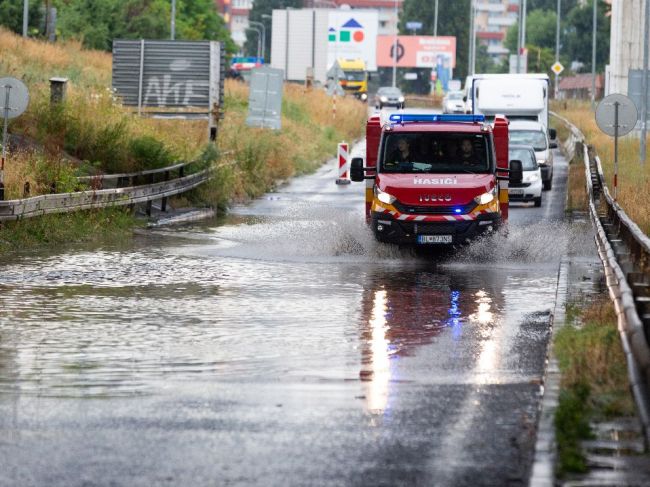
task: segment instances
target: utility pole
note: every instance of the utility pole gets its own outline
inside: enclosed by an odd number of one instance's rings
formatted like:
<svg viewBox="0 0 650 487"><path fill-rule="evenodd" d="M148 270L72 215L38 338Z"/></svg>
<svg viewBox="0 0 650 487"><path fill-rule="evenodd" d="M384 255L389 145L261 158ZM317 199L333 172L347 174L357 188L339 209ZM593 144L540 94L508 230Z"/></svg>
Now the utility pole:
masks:
<svg viewBox="0 0 650 487"><path fill-rule="evenodd" d="M559 61L560 41L561 15L561 0L557 0L556 38L555 62L558 63ZM557 99L559 95L559 74L555 73L554 98Z"/></svg>
<svg viewBox="0 0 650 487"><path fill-rule="evenodd" d="M438 20L438 0L435 0L434 15L434 26L433 33L434 37L437 36Z"/></svg>
<svg viewBox="0 0 650 487"><path fill-rule="evenodd" d="M472 18L472 75L476 74L476 39L477 35L476 22L476 7L475 0L472 0L473 15Z"/></svg>
<svg viewBox="0 0 650 487"><path fill-rule="evenodd" d="M474 49L474 45L475 13L474 0L470 0L470 19L469 40L468 63L468 75L475 75L474 70L475 64L473 59L475 55Z"/></svg>
<svg viewBox="0 0 650 487"><path fill-rule="evenodd" d="M394 3L395 32L394 38L393 51L393 60L392 83L392 87L396 87L396 75L397 67L398 45L398 7L397 0L395 0Z"/></svg>
<svg viewBox="0 0 650 487"><path fill-rule="evenodd" d="M644 45L643 68L642 90L641 105L641 128L640 151L640 161L641 165L645 165L646 159L646 149L647 126L648 108L647 104L648 94L648 80L649 58L649 51L648 44L650 40L650 0L645 0L644 24Z"/></svg>
<svg viewBox="0 0 650 487"><path fill-rule="evenodd" d="M591 96L591 104L592 110L595 110L595 97L596 75L596 48L597 26L597 10L598 0L593 0L593 19L592 42L592 73Z"/></svg>
<svg viewBox="0 0 650 487"><path fill-rule="evenodd" d="M522 31L522 20L523 0L519 0L518 7L518 16L519 14L518 23L517 51L516 66L516 73L520 73L521 69L521 57L520 59L522 49L522 45L521 41L522 39L521 35Z"/></svg>
<svg viewBox="0 0 650 487"><path fill-rule="evenodd" d="M29 2L28 0L24 0L23 17L23 25L22 36L27 38L28 34L28 26L29 6Z"/></svg>
<svg viewBox="0 0 650 487"><path fill-rule="evenodd" d="M175 40L175 27L176 7L176 0L172 0L171 3L171 40Z"/></svg>

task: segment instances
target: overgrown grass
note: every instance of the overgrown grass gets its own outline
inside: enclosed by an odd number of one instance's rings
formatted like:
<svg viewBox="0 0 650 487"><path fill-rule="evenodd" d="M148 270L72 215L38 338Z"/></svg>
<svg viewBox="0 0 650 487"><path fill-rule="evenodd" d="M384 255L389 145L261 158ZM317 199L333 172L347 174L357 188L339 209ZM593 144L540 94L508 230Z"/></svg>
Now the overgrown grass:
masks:
<svg viewBox="0 0 650 487"><path fill-rule="evenodd" d="M650 215L646 202L646 196L650 191L650 158L644 168L639 162L639 139L630 135L619 140L618 202L632 219L637 223L647 235L650 231ZM607 184L611 192L613 188L614 160L614 139L601 132L597 125L589 103L572 101L554 103L554 110L571 121L584 133L588 144L593 145L601 160ZM650 156L650 151L646 157Z"/></svg>
<svg viewBox="0 0 650 487"><path fill-rule="evenodd" d="M630 392L625 357L621 346L617 328L616 316L613 306L607 297L602 297L591 303L572 303L567 309L567 325L559 331L555 340L555 347L562 374L560 402L556 415L555 422L558 447L558 474L563 475L570 472L584 472L587 468L580 446L580 441L591 437L590 421L625 416L633 416L635 412L634 405Z"/></svg>
<svg viewBox="0 0 650 487"><path fill-rule="evenodd" d="M314 170L325 159L335 154L337 141L352 141L363 134L367 106L351 98L337 99L336 120L332 113L332 100L321 90L307 90L297 85L285 85L281 131L247 127L245 123L248 100L248 86L235 81L226 82L225 119L220 122L218 149L208 143L207 124L202 121L159 120L138 117L121 106L110 89L111 57L108 53L83 50L79 43L69 42L52 44L20 37L0 28L0 69L4 74L22 79L30 90L31 102L26 114L10 122L10 132L21 136L24 148L11 155L6 167L6 192L8 198L22 198L26 182L30 187L30 195L49 193L54 186L58 192L76 190L75 176L101 172L126 172L165 166L176 160L202 160L215 166L215 176L209 183L176 200L225 208L230 202L255 197L273 188L277 181ZM50 107L48 79L54 76L70 77L67 102L57 107Z"/></svg>
<svg viewBox="0 0 650 487"><path fill-rule="evenodd" d="M0 253L45 245L49 246L94 241L104 241L109 240L120 241L131 236L133 228L143 223L136 220L133 214L128 208L119 207L60 214L53 214L19 221L3 222L0 226Z"/></svg>

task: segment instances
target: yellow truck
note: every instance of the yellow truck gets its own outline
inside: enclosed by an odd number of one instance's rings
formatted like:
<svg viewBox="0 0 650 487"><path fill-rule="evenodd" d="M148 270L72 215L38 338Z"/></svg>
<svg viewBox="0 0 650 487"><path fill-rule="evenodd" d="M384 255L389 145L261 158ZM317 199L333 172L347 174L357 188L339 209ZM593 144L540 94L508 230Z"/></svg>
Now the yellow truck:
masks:
<svg viewBox="0 0 650 487"><path fill-rule="evenodd" d="M362 59L338 59L337 63L342 71L342 74L339 70L339 84L347 94L352 94L361 100L366 101L368 97L368 83L369 75L365 63Z"/></svg>

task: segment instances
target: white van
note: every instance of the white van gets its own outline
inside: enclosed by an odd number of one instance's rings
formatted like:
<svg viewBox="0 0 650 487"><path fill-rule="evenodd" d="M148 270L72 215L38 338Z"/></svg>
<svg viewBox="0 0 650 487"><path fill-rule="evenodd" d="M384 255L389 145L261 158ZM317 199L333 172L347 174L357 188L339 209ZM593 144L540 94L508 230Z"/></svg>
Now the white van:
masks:
<svg viewBox="0 0 650 487"><path fill-rule="evenodd" d="M544 125L535 121L515 120L509 123L509 143L515 145L525 145L532 146L535 152L535 156L538 164L541 170L543 189L548 190L552 189L553 169L553 154L552 149L557 148L557 143L549 140L547 131Z"/></svg>

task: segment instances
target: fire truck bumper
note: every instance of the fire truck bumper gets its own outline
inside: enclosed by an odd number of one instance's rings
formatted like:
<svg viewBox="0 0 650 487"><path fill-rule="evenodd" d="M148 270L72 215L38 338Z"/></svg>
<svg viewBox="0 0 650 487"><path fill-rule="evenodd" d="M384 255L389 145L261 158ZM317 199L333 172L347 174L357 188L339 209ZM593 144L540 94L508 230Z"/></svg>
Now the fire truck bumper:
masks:
<svg viewBox="0 0 650 487"><path fill-rule="evenodd" d="M481 235L492 233L498 229L501 223L501 218L499 214L481 214L474 220L466 220L431 222L395 219L390 215L372 212L371 227L377 240L381 242L405 245L452 245L465 244Z"/></svg>

